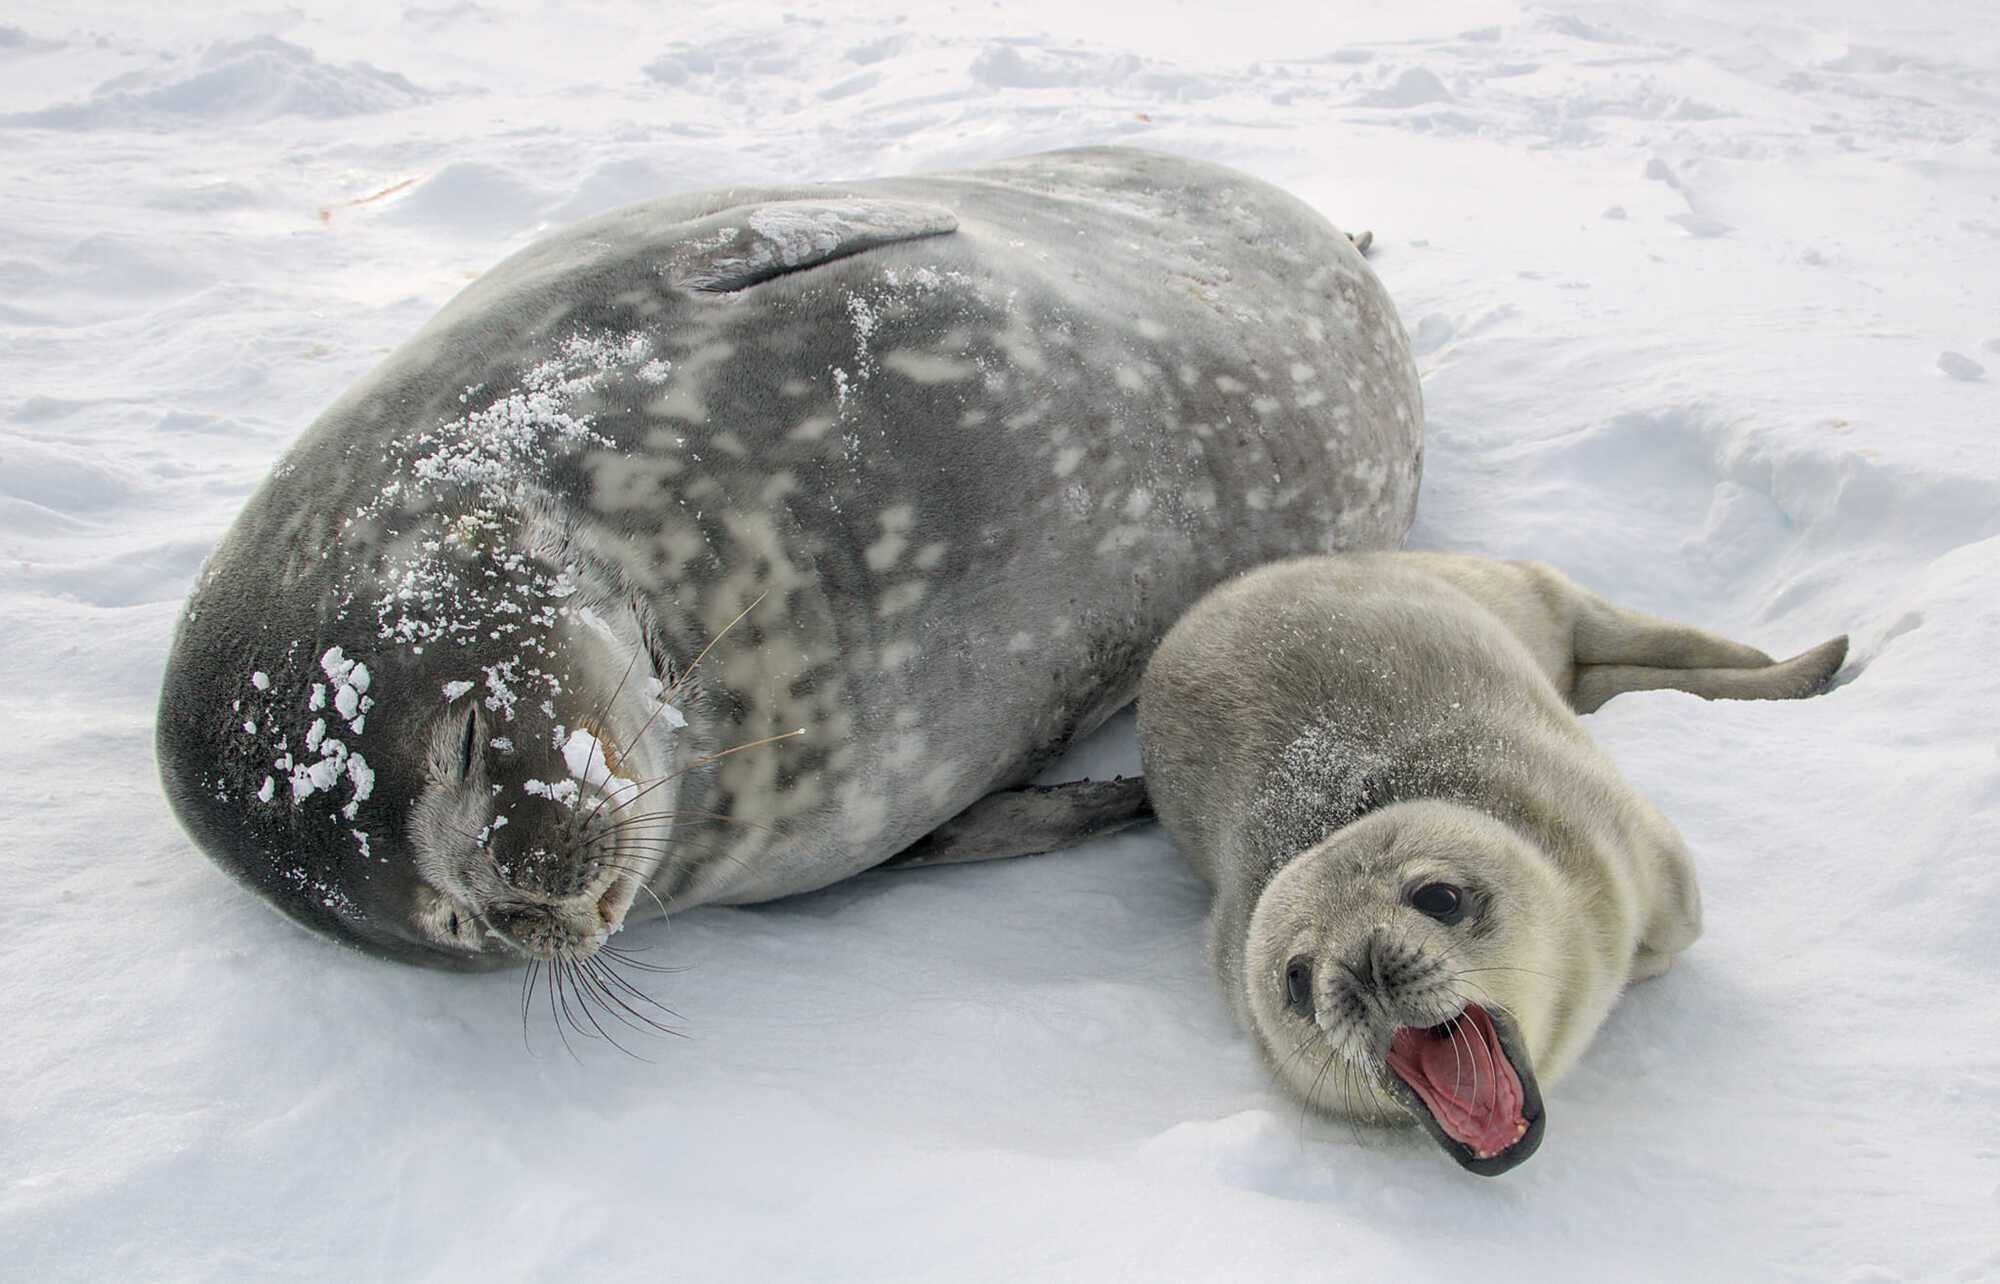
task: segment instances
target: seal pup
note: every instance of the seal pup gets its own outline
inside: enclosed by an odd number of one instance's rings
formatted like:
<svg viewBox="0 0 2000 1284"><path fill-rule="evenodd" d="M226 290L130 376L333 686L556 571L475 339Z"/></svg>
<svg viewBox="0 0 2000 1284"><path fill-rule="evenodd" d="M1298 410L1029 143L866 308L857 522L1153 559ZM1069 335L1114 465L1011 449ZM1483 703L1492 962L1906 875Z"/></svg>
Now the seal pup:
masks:
<svg viewBox="0 0 2000 1284"><path fill-rule="evenodd" d="M1484 1176L1508 1171L1537 1149L1545 1120L1542 1091L1570 1069L1628 982L1660 974L1699 934L1702 910L1691 857L1673 827L1623 780L1575 717L1626 691L1671 687L1710 698L1781 699L1817 692L1845 659L1844 636L1784 662L1710 633L1613 606L1545 565L1409 552L1293 559L1248 573L1207 595L1165 638L1143 678L1138 723L1146 779L1156 813L1213 891L1210 953L1231 1005L1282 1084L1313 1108L1370 1122L1414 1117L1462 1167Z"/></svg>
<svg viewBox="0 0 2000 1284"><path fill-rule="evenodd" d="M202 850L297 921L368 951L446 967L541 963L586 1009L622 994L600 955L628 917L806 892L909 852L912 863L1042 851L1145 815L1139 782L1016 790L1132 697L1152 646L1202 591L1249 566L1300 551L1394 546L1410 524L1421 464L1421 405L1416 370L1390 301L1354 247L1319 214L1269 185L1210 163L1097 147L910 179L693 193L605 214L529 246L481 278L321 416L274 468L201 572L175 636L158 709L158 758L167 797Z"/></svg>

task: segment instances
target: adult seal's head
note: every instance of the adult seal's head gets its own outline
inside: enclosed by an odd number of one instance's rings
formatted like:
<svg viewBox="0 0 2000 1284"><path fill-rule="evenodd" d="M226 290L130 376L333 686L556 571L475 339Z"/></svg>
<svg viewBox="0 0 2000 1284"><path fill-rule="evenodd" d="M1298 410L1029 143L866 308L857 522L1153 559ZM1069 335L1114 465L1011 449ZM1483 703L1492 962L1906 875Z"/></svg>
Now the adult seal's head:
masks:
<svg viewBox="0 0 2000 1284"><path fill-rule="evenodd" d="M168 795L184 824L216 861L299 922L385 955L439 966L484 967L529 957L588 957L624 920L671 838L679 773L691 759L678 675L657 648L646 605L607 586L573 550L557 551L562 531L448 510L428 516L400 513L396 528L347 548L391 550L401 574L385 581L362 559L298 557L265 540L232 541L207 569L182 621L163 694L157 742ZM371 586L359 605L350 590Z"/></svg>
<svg viewBox="0 0 2000 1284"><path fill-rule="evenodd" d="M1565 893L1545 858L1505 826L1472 809L1433 800L1392 804L1337 832L1281 868L1258 898L1248 928L1241 1000L1266 1055L1292 1091L1309 1101L1325 1093L1339 1114L1381 1123L1414 1116L1459 1164L1482 1176L1504 1172L1532 1155L1541 1142L1544 1116L1535 1070L1536 1052L1547 1058L1549 1018L1559 998L1560 948L1568 933ZM1355 1066L1379 1068L1377 1073L1355 1074Z"/></svg>

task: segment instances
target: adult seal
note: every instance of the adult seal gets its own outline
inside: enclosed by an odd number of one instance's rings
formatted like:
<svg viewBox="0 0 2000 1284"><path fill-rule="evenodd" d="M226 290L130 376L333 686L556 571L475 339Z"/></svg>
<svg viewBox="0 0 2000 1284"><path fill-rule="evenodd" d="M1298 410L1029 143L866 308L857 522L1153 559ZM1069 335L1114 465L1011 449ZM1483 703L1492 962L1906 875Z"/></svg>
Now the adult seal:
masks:
<svg viewBox="0 0 2000 1284"><path fill-rule="evenodd" d="M1691 858L1674 828L1622 779L1576 719L1621 692L1670 687L1711 698L1784 699L1816 692L1844 661L1845 637L1784 662L1704 631L1616 607L1545 566L1440 555L1380 553L1292 560L1250 573L1208 595L1167 635L1144 676L1138 717L1146 777L1158 815L1214 892L1210 951L1230 1003L1283 1085L1313 1108L1370 1122L1414 1118L1467 1170L1493 1176L1523 1162L1541 1142L1544 1090L1571 1068L1628 982L1660 974L1700 933L1700 899Z"/></svg>
<svg viewBox="0 0 2000 1284"><path fill-rule="evenodd" d="M1016 788L1131 698L1157 638L1201 593L1230 574L1282 554L1394 545L1411 521L1421 458L1418 377L1390 301L1353 246L1315 212L1270 186L1214 165L1121 149L1086 148L958 173L848 184L703 192L620 209L531 245L475 282L311 426L251 500L200 574L174 640L159 708L157 758L179 819L213 860L304 925L385 956L452 967L546 960L588 997L589 961L630 915L802 893L884 863L962 859L1046 849L1144 814L1135 781L1043 791Z"/></svg>

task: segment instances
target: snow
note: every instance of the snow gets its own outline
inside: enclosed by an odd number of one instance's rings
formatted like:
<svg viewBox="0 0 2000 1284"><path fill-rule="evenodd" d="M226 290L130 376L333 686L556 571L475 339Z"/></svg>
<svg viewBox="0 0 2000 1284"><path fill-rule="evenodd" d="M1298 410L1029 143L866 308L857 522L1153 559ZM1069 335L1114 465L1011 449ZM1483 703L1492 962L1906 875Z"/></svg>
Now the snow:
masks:
<svg viewBox="0 0 2000 1284"><path fill-rule="evenodd" d="M0 41L0 907L1 1242L19 1279L639 1276L816 1278L1401 1278L1969 1280L2000 1276L2000 468L2000 391L1979 367L2000 353L2000 25L1979 0L1772 6L1447 0L1419 7L1022 3L992 6L520 4L136 7L15 0ZM545 228L669 190L888 175L1106 140L1225 160L1287 186L1375 242L1374 260L1420 350L1430 428L1416 545L1549 560L1615 599L1787 653L1848 630L1856 657L1837 690L1806 704L1705 704L1669 692L1621 697L1586 725L1697 851L1709 926L1675 970L1627 996L1575 1073L1552 1090L1542 1151L1501 1180L1470 1179L1423 1140L1301 1118L1235 1031L1201 953L1205 892L1156 831L1045 859L865 877L792 903L702 910L618 938L682 972L648 985L688 1029L634 1060L519 1017L520 976L435 974L368 960L306 936L192 853L159 796L151 756L153 701L169 635L200 560L294 434L470 279ZM535 450L577 424L565 386L596 371L582 356L493 436L494 450ZM303 708L275 709L246 676L243 717L294 738L366 683L330 668ZM1129 727L1092 744L1069 770L1132 768ZM311 777L339 726L298 764L279 741L267 794ZM525 674L485 673L490 708L528 694ZM333 768L358 797L373 779L353 754Z"/></svg>
<svg viewBox="0 0 2000 1284"><path fill-rule="evenodd" d="M1940 370L1952 378L1965 381L1971 381L1983 378L1985 371L1983 365L1960 353L1948 351L1939 354L1937 365Z"/></svg>
<svg viewBox="0 0 2000 1284"><path fill-rule="evenodd" d="M568 807L575 807L579 800L581 788L577 780L572 779L555 782L547 782L530 778L523 782L523 789L529 796L547 799Z"/></svg>
<svg viewBox="0 0 2000 1284"><path fill-rule="evenodd" d="M609 770L607 752L599 739L587 730L578 729L571 732L559 748L573 780L562 782L570 788L569 804L573 806L582 789L590 788L592 798L606 798L616 805L626 805L639 787L634 781L620 776Z"/></svg>

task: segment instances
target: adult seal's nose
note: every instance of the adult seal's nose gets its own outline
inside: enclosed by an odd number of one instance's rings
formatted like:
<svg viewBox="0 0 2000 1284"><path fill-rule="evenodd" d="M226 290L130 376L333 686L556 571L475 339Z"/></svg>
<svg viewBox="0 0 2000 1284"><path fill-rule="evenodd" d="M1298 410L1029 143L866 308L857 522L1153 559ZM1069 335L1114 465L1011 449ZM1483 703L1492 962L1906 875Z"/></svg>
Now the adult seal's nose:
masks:
<svg viewBox="0 0 2000 1284"><path fill-rule="evenodd" d="M493 929L510 943L527 953L543 955L543 951L537 948L550 926L547 916L537 908L521 907L489 912L489 921Z"/></svg>
<svg viewBox="0 0 2000 1284"><path fill-rule="evenodd" d="M603 927L594 905L529 905L523 904L496 909L489 914L489 921L494 929L517 948L537 958L548 960L566 952L571 953L597 936Z"/></svg>

